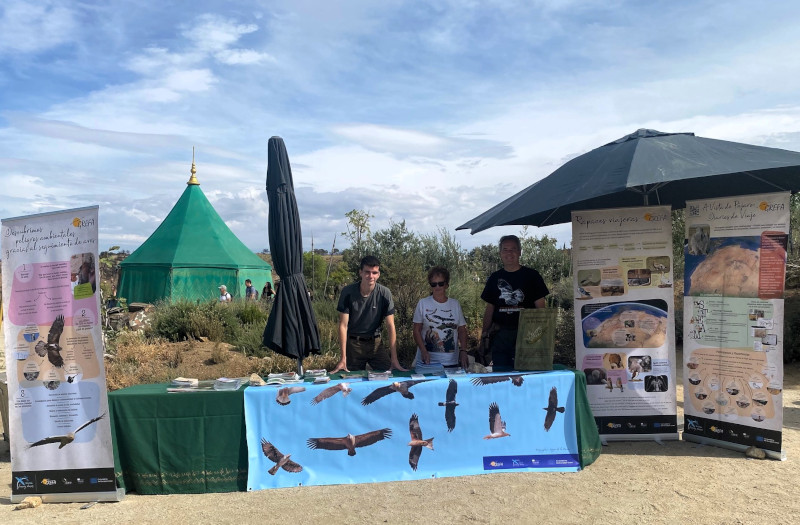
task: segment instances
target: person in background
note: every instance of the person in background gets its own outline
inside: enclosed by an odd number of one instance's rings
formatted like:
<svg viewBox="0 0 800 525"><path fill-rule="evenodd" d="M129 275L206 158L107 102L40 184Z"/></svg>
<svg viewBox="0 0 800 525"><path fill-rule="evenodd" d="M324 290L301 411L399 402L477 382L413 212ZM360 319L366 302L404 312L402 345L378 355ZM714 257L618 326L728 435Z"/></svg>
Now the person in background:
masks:
<svg viewBox="0 0 800 525"><path fill-rule="evenodd" d="M431 288L431 295L420 300L415 309L413 317L413 337L418 346L414 367L424 364L439 363L446 367L459 366L464 368L468 367L466 322L459 301L447 296L450 275L448 270L441 266L433 266L428 273L428 281Z"/></svg>
<svg viewBox="0 0 800 525"><path fill-rule="evenodd" d="M499 245L503 268L491 274L480 297L487 303L483 318L482 339L487 339L494 323L499 329L491 340L491 350L493 371L513 370L520 310L527 308L545 308L545 298L549 292L540 274L536 270L520 265L521 243L517 236L509 235L501 237Z"/></svg>
<svg viewBox="0 0 800 525"><path fill-rule="evenodd" d="M256 290L252 285L251 279L246 279L245 282L246 287L245 294L245 299L249 301L253 301L257 300L258 296L258 292Z"/></svg>
<svg viewBox="0 0 800 525"><path fill-rule="evenodd" d="M397 359L396 336L394 321L395 308L390 290L376 282L380 276L380 262L375 256L365 256L360 263L360 281L347 286L342 290L337 307L339 314L339 334L341 353L341 359L331 373L340 371L363 370L368 363L373 370L383 371L393 369L405 371ZM389 351L381 344L381 325L385 319L389 340Z"/></svg>
<svg viewBox="0 0 800 525"><path fill-rule="evenodd" d="M224 285L220 285L219 288L220 295L219 300L221 302L231 302L232 299L230 294L227 291L227 287Z"/></svg>
<svg viewBox="0 0 800 525"><path fill-rule="evenodd" d="M266 282L263 288L262 293L262 300L268 302L272 301L273 297L275 293L270 282Z"/></svg>

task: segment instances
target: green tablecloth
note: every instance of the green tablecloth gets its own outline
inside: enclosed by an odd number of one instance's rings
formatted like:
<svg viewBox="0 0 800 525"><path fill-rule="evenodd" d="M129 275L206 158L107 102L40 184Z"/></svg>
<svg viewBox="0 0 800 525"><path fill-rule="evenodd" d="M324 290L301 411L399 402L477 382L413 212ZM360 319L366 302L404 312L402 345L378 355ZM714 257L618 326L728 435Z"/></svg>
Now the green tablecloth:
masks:
<svg viewBox="0 0 800 525"><path fill-rule="evenodd" d="M208 391L185 393L167 393L165 384L139 385L109 393L109 403L117 480L126 490L144 494L227 492L246 490L248 460L243 407L243 388L237 391Z"/></svg>
<svg viewBox="0 0 800 525"><path fill-rule="evenodd" d="M165 384L139 385L109 393L109 403L117 480L127 490L142 494L229 492L246 490L248 462L244 412L244 387L235 392L209 391L186 393L167 393ZM596 460L601 451L600 437L588 401L585 376L582 371L575 371L575 411L580 464L583 469Z"/></svg>

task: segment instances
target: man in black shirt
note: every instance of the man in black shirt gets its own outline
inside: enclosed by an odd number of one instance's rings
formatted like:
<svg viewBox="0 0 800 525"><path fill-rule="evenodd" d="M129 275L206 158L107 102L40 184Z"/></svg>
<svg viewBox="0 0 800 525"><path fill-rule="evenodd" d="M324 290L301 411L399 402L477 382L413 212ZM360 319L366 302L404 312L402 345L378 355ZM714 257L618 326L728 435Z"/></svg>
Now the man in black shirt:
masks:
<svg viewBox="0 0 800 525"><path fill-rule="evenodd" d="M520 311L525 308L545 308L545 298L549 292L541 276L536 270L520 265L521 245L519 238L513 235L501 237L499 245L503 268L490 276L481 295L482 299L487 303L483 319L482 338L487 338L494 323L499 329L492 340L491 349L493 365L493 370L513 370Z"/></svg>

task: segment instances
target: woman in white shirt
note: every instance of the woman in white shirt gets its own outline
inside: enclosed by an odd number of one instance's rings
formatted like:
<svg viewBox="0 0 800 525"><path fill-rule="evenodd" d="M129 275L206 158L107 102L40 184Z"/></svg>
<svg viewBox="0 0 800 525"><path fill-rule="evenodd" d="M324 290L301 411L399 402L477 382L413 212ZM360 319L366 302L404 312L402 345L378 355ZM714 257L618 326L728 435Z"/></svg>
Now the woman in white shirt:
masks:
<svg viewBox="0 0 800 525"><path fill-rule="evenodd" d="M422 364L441 363L444 367L460 365L464 368L468 367L466 322L459 301L447 296L450 275L446 267L436 266L428 271L428 281L431 288L431 295L420 300L416 307L413 318L413 335L418 348L415 360L415 366Z"/></svg>

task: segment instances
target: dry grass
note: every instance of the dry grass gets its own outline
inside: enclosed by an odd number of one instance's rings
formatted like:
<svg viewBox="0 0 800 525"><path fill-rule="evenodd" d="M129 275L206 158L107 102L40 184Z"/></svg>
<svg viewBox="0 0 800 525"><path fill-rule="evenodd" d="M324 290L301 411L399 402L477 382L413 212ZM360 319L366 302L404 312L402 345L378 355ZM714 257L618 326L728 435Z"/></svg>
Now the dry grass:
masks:
<svg viewBox="0 0 800 525"><path fill-rule="evenodd" d="M284 372L296 370L296 361L292 359L270 352L269 356L261 358L246 356L229 344L217 342L192 341L173 343L162 340L149 341L139 332L122 332L117 342L116 354L112 357L108 357L105 364L108 390L116 390L137 384L158 383L165 383L176 377L192 377L200 379L215 379L219 377L247 377L254 372L262 376L275 372ZM306 369L324 368L331 370L338 361L338 354L312 355L305 359L303 364Z"/></svg>

